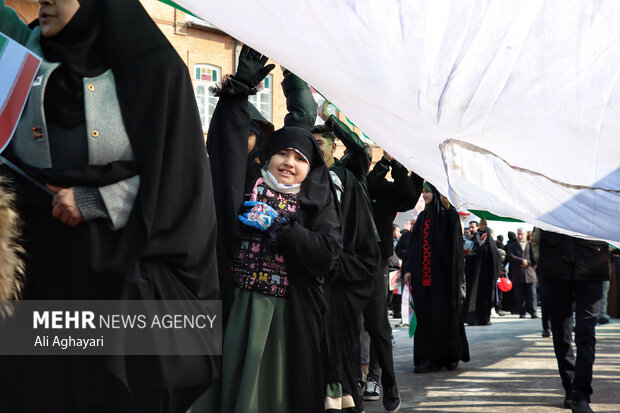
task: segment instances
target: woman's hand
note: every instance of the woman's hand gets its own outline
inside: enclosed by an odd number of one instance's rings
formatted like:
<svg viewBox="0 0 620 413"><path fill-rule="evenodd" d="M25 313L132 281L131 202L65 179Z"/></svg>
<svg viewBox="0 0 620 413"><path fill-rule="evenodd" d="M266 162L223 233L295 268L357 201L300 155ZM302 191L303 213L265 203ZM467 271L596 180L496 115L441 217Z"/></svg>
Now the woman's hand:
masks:
<svg viewBox="0 0 620 413"><path fill-rule="evenodd" d="M329 103L326 99L318 109L318 114L321 119L325 122L329 119L330 115L328 112L328 109Z"/></svg>
<svg viewBox="0 0 620 413"><path fill-rule="evenodd" d="M405 273L405 274L403 279L405 284L408 284L410 282L411 278L411 274L412 273L409 272Z"/></svg>
<svg viewBox="0 0 620 413"><path fill-rule="evenodd" d="M440 197L442 205L443 205L446 210L449 210L450 208L450 203L447 197L446 197L442 195Z"/></svg>
<svg viewBox="0 0 620 413"><path fill-rule="evenodd" d="M84 217L79 209L75 200L73 187L67 188L60 187L49 184L46 184L46 187L56 194L52 201L52 213L53 217L58 219L62 222L72 227L75 227L84 221Z"/></svg>

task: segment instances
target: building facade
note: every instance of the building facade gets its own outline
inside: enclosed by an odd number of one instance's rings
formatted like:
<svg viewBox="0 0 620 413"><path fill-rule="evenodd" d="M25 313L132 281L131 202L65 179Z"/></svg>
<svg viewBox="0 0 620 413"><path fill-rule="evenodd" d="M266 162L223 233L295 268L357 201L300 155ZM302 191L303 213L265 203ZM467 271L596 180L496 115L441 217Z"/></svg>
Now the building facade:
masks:
<svg viewBox="0 0 620 413"><path fill-rule="evenodd" d="M156 0L140 0L146 10L176 50L187 66L192 78L197 102L206 139L208 125L217 101L216 97L209 91L209 87L221 81L223 75L234 74L237 64L237 59L243 44L210 24ZM250 97L250 101L258 108L265 117L273 123L276 129L281 127L286 113L286 104L281 85L283 74L278 65L263 82L263 88L257 95ZM6 4L15 9L23 21L30 22L37 18L39 6L37 0L6 0ZM372 143L373 153L373 164L381 158L382 150ZM340 157L345 149L339 141L336 156ZM324 99L314 91L315 99L319 104ZM360 130L350 124L349 126L361 136ZM342 113L335 113L342 120L346 119Z"/></svg>

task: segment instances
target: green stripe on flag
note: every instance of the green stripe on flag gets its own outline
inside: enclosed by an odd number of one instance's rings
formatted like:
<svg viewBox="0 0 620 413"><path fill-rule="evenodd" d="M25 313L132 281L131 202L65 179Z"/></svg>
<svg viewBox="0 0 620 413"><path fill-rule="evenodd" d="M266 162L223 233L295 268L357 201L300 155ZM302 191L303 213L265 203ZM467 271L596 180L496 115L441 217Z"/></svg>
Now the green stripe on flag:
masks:
<svg viewBox="0 0 620 413"><path fill-rule="evenodd" d="M524 222L524 221L508 217L504 217L498 216L487 211L470 209L469 211L480 218L484 218L488 220L498 221L511 222Z"/></svg>
<svg viewBox="0 0 620 413"><path fill-rule="evenodd" d="M334 106L339 112L344 114L337 106L327 99L326 100L325 96L321 94L318 90L314 89L320 96L330 104ZM345 114L345 119L346 119L348 123L354 127L357 127L358 129L360 128L355 125ZM361 131L361 128L360 130L363 136L372 141L372 139L368 137L365 133Z"/></svg>
<svg viewBox="0 0 620 413"><path fill-rule="evenodd" d="M169 0L158 0L161 2L168 5L173 7L185 13L193 16L197 18L200 18L188 10L180 6L174 2Z"/></svg>
<svg viewBox="0 0 620 413"><path fill-rule="evenodd" d="M8 40L5 36L0 33L0 57L2 56L8 44Z"/></svg>

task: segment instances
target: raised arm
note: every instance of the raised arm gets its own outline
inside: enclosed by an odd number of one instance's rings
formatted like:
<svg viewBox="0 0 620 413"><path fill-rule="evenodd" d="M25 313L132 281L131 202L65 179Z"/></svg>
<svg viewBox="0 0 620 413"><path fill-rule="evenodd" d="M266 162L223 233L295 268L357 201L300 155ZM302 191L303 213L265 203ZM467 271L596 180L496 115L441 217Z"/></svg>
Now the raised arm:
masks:
<svg viewBox="0 0 620 413"><path fill-rule="evenodd" d="M355 132L351 131L346 124L333 115L330 115L325 122L332 130L337 138L341 140L349 153L342 160L344 166L353 173L358 180L365 180L369 170L369 165L370 159L366 150L364 143Z"/></svg>
<svg viewBox="0 0 620 413"><path fill-rule="evenodd" d="M5 5L5 0L0 0L0 31L20 44L25 45L31 33L31 29L29 29L26 23L22 21L13 9Z"/></svg>
<svg viewBox="0 0 620 413"><path fill-rule="evenodd" d="M236 74L224 81L221 88L215 91L219 98L209 126L207 145L212 173L218 223L218 236L224 239L228 247L237 234L239 225L237 215L242 203L245 189L247 150L247 145L250 126L250 118L247 108L248 96L253 88L261 81L275 65L270 65L263 67L268 58L244 45L239 58L239 66Z"/></svg>
<svg viewBox="0 0 620 413"><path fill-rule="evenodd" d="M316 103L306 82L288 70L284 69L284 79L282 82L282 86L286 101L288 113L284 116L284 126L294 126L303 128L311 132L316 120L317 112Z"/></svg>

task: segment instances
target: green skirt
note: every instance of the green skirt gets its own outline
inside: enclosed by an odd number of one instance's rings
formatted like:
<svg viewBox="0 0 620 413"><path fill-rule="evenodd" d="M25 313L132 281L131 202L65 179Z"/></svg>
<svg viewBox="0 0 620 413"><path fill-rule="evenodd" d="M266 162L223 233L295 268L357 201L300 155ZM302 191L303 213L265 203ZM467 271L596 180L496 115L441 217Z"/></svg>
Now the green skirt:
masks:
<svg viewBox="0 0 620 413"><path fill-rule="evenodd" d="M218 411L217 405L221 413L290 413L286 396L286 338L284 317L287 299L267 296L247 290L235 289L235 297L225 332L223 347L222 373L220 382L213 385L210 389L192 408L191 413L209 413Z"/></svg>

